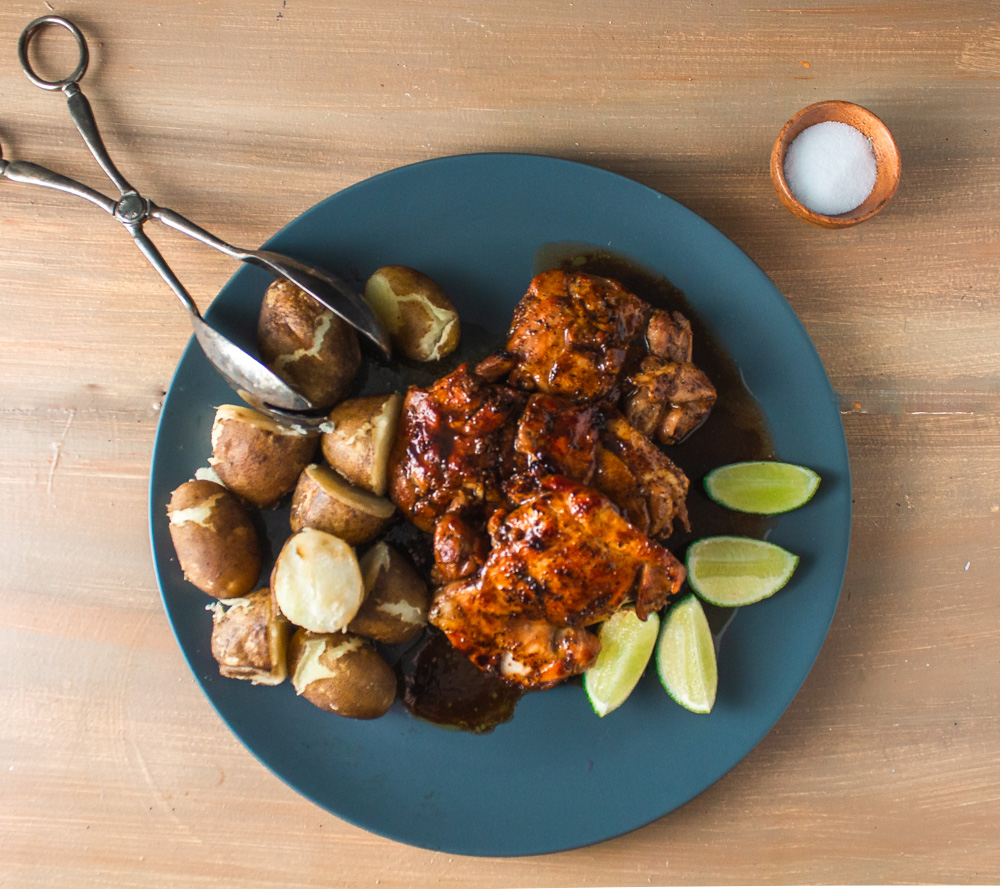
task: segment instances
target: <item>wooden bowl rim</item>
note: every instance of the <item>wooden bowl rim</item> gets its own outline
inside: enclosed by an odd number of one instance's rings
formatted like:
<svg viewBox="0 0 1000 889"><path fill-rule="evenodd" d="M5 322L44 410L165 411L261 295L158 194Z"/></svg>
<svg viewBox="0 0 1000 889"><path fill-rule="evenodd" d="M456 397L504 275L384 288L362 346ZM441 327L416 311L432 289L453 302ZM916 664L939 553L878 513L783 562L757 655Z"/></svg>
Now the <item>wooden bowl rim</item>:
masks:
<svg viewBox="0 0 1000 889"><path fill-rule="evenodd" d="M770 162L771 179L782 204L794 215L812 224L829 228L840 228L857 224L870 218L882 210L896 192L901 174L901 161L897 145L888 127L878 116L863 106L841 100L826 100L803 107L784 124L772 148ZM869 139L876 157L877 179L870 195L857 207L842 214L826 215L810 210L794 197L785 178L783 166L788 147L797 135L810 126L827 121L843 122L853 126Z"/></svg>

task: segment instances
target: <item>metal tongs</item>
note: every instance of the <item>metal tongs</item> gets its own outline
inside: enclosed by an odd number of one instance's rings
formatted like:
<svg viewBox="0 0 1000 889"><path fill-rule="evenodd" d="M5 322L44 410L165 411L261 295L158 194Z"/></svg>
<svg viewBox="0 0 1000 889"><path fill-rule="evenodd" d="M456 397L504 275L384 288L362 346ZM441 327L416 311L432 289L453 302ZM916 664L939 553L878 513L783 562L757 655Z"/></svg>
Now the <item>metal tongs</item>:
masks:
<svg viewBox="0 0 1000 889"><path fill-rule="evenodd" d="M100 207L124 226L144 255L180 299L190 316L196 337L206 355L222 376L248 403L285 423L316 426L326 418L315 405L288 385L259 360L205 321L196 304L142 228L146 221L153 218L237 260L263 268L277 277L286 278L372 341L387 356L390 352L389 338L356 289L339 277L284 255L264 250L244 250L230 245L174 211L157 205L133 188L112 162L99 132L90 105L78 85L89 63L89 51L83 33L71 21L51 14L32 21L22 32L18 46L19 60L30 81L45 90L60 90L66 95L71 118L94 157L121 194L117 201L87 186L38 165L20 161L9 162L0 157L0 176L14 181L51 188L81 197ZM81 57L75 70L66 79L49 81L37 76L27 56L30 40L41 28L51 24L65 28L75 37Z"/></svg>

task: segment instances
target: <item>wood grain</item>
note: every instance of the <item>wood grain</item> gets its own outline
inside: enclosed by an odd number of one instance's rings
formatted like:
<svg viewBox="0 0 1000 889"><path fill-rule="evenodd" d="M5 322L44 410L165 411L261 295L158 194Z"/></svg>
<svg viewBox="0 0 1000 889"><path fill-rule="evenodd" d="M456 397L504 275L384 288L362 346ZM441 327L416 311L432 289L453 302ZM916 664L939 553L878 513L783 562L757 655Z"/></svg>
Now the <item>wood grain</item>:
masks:
<svg viewBox="0 0 1000 889"><path fill-rule="evenodd" d="M195 686L160 608L146 537L147 483L158 409L190 330L173 298L123 234L92 206L4 181L0 240L0 886L586 886L761 883L1000 883L1000 623L996 591L1000 568L1000 102L1000 35L994 6L980 2L751 4L581 0L493 3L458 0L139 2L9 0L0 7L0 140L5 158L32 160L105 188L59 97L32 88L19 69L14 48L23 25L52 8L80 23L93 47L86 87L114 160L141 191L239 244L256 245L316 201L374 173L426 158L480 150L540 152L596 164L668 193L723 230L771 276L801 318L827 367L841 405L851 455L855 504L852 545L844 592L826 644L804 688L773 731L726 777L686 806L641 830L588 849L529 859L479 859L430 853L378 838L328 815L280 784L236 742ZM794 111L819 99L844 99L869 107L890 126L903 156L900 190L878 217L843 232L812 229L783 210L769 182L767 159L774 137ZM156 236L173 267L204 306L235 270L226 259L169 233ZM679 766L668 761L631 765L656 772Z"/></svg>

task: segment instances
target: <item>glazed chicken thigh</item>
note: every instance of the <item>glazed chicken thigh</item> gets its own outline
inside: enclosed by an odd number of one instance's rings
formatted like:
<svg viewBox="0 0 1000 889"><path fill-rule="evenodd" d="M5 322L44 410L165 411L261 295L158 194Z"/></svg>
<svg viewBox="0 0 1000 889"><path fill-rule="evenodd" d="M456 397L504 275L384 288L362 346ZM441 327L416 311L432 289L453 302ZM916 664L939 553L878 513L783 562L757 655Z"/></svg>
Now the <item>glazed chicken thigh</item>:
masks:
<svg viewBox="0 0 1000 889"><path fill-rule="evenodd" d="M421 530L432 532L438 519L447 513L477 513L485 519L492 510L504 502L501 486L503 478L510 474L514 432L526 396L504 386L485 384L464 364L426 389L410 388L405 399L400 424L389 459L389 496L405 516Z"/></svg>
<svg viewBox="0 0 1000 889"><path fill-rule="evenodd" d="M615 395L630 343L644 330L649 306L616 282L593 276L555 270L541 273L533 279L527 292L515 309L505 351L481 364L478 372L490 377L509 371L509 383L516 388L564 397L575 401L597 403Z"/></svg>
<svg viewBox="0 0 1000 889"><path fill-rule="evenodd" d="M489 523L493 549L476 577L442 588L435 597L429 621L446 633L453 645L482 667L498 673L509 681L529 687L541 687L585 671L597 654L596 639L583 629L604 620L627 603L634 602L640 619L663 607L679 589L685 575L683 566L667 551L634 528L600 492L558 476L520 477L507 488L519 502L510 512L498 511Z"/></svg>
<svg viewBox="0 0 1000 889"><path fill-rule="evenodd" d="M548 688L584 671L596 658L601 648L597 636L586 628L558 626L544 619L528 607L506 601L501 591L473 580L462 580L446 585L437 591L430 612L430 622L442 630L454 648L464 654L482 670L523 688L538 690Z"/></svg>

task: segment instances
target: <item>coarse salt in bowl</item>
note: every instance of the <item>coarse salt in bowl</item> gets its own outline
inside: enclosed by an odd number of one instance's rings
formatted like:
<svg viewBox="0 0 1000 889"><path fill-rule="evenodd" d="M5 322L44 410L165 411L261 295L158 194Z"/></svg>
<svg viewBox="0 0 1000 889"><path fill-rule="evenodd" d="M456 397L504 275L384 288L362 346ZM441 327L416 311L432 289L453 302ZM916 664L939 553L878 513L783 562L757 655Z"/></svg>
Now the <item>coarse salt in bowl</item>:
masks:
<svg viewBox="0 0 1000 889"><path fill-rule="evenodd" d="M898 150L889 130L879 118L863 107L843 101L827 101L805 107L786 123L774 145L771 155L771 177L782 204L798 217L815 225L834 228L852 225L871 217L885 206L898 186L901 168Z"/></svg>

